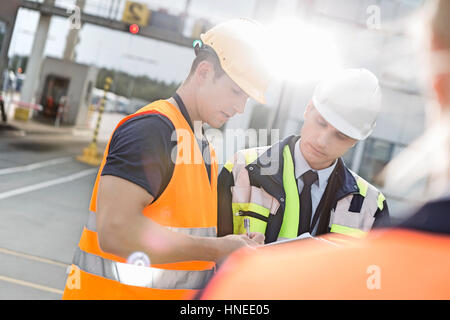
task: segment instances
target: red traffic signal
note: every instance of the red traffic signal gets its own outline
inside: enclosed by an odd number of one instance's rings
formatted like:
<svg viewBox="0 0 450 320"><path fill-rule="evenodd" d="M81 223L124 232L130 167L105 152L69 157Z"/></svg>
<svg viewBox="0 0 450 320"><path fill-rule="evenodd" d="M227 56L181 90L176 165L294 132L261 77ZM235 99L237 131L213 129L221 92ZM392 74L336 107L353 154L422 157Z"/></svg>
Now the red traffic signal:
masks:
<svg viewBox="0 0 450 320"><path fill-rule="evenodd" d="M131 26L130 24L129 31L133 34L137 34L139 31L139 26L136 24L132 24Z"/></svg>

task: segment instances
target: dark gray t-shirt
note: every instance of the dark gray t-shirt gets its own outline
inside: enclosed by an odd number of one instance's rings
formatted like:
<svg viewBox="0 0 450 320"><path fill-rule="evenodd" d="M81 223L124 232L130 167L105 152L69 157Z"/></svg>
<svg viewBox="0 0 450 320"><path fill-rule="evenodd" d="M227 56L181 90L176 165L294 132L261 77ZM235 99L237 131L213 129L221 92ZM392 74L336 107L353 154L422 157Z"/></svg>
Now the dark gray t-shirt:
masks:
<svg viewBox="0 0 450 320"><path fill-rule="evenodd" d="M171 140L172 134L175 129L173 125L169 119L162 115L156 114L146 114L137 116L127 121L118 128L114 133L109 146L109 150L106 162L101 175L112 175L125 179L138 185L145 189L156 199L160 196L167 186L172 176L174 168L174 163L171 158L171 154L177 146L177 142ZM209 146L207 141L204 137L199 143L205 162L209 180L211 180L211 171L209 157Z"/></svg>

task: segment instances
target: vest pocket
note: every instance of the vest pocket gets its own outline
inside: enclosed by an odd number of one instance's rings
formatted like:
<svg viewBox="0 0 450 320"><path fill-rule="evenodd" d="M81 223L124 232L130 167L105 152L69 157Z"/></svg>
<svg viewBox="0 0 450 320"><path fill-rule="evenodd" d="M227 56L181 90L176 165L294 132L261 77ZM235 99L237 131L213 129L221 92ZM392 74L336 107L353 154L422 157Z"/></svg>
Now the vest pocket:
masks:
<svg viewBox="0 0 450 320"><path fill-rule="evenodd" d="M366 203L369 200L365 197L361 211L362 212L353 212L349 210L353 196L349 196L337 202L336 209L331 211L331 216L329 225L330 229L333 224L347 227L359 229L366 232L370 230L375 220L374 215L377 208L368 207Z"/></svg>
<svg viewBox="0 0 450 320"><path fill-rule="evenodd" d="M341 211L333 211L332 209L331 216L329 226L330 228L334 224L348 227L353 228L359 229L365 232L370 231L375 219L372 215L366 212L365 213L361 212Z"/></svg>
<svg viewBox="0 0 450 320"><path fill-rule="evenodd" d="M280 205L277 199L268 193L262 188L260 188L253 186L231 186L232 198L232 203L249 203L257 205L265 208L269 210L272 215L276 213ZM242 211L247 211L246 209Z"/></svg>
<svg viewBox="0 0 450 320"><path fill-rule="evenodd" d="M266 229L267 225L269 212L268 209L262 207L258 208L259 206L249 203L241 204L237 204L233 203L233 234L245 234L246 230L244 226L244 219L248 218L250 222L250 232L259 232L265 234ZM247 210L251 207L257 210Z"/></svg>
<svg viewBox="0 0 450 320"><path fill-rule="evenodd" d="M233 234L241 234L246 233L244 226L244 218L248 218L250 222L250 232L260 232L265 234L267 226L268 218L270 214L275 214L280 206L277 200L263 189L253 186L241 186L237 186L231 187L232 197L233 229Z"/></svg>

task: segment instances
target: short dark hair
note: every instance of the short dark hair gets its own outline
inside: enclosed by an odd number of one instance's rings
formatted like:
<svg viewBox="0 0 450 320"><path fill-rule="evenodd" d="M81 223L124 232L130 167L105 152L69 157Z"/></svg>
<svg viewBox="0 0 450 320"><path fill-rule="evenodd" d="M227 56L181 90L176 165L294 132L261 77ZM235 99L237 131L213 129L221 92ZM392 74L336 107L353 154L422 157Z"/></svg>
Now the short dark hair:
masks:
<svg viewBox="0 0 450 320"><path fill-rule="evenodd" d="M198 45L194 48L196 56L192 64L190 72L188 78L192 76L196 70L201 61L206 61L212 63L215 73L215 78L220 78L226 72L222 69L219 58L214 50L209 46L203 44L201 47Z"/></svg>

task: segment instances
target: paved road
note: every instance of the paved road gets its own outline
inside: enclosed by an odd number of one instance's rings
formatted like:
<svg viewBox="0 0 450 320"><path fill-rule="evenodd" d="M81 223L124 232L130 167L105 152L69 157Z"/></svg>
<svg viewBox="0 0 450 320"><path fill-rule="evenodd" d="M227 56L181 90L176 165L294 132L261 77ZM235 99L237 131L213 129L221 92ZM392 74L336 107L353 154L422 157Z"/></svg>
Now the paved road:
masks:
<svg viewBox="0 0 450 320"><path fill-rule="evenodd" d="M75 156L81 154L83 148L87 146L86 138L59 137L54 134L35 134L22 136L0 133L0 299L60 299L64 288L67 268L71 262L73 253L80 237L82 228L87 218L90 195L97 171L97 168L77 162ZM110 122L109 127L102 132L107 137L117 121L116 116L106 120ZM103 143L100 148L105 148Z"/></svg>

